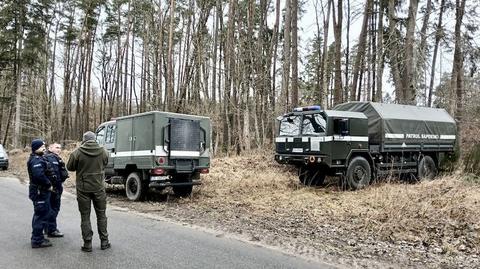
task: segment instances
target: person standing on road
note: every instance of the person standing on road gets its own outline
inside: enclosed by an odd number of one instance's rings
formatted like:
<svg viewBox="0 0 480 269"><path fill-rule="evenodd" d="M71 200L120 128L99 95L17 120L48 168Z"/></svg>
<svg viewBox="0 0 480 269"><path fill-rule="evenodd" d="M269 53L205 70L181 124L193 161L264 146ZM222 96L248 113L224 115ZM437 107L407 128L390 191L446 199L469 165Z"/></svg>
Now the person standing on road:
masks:
<svg viewBox="0 0 480 269"><path fill-rule="evenodd" d="M45 238L43 232L46 227L51 212L50 201L52 186L53 172L48 161L44 158L45 146L44 142L40 139L34 139L31 144L32 152L27 163L27 167L30 181L29 188L29 198L33 201L34 211L32 222L31 248L43 248L52 246L51 242Z"/></svg>
<svg viewBox="0 0 480 269"><path fill-rule="evenodd" d="M57 227L57 223L56 219L60 210L61 200L61 196L63 192L63 182L69 177L66 169L65 164L59 155L61 151L61 145L58 143L53 143L49 145L49 146L47 151L45 155L46 160L50 163L52 167L57 180L54 182L53 189L51 195L50 201L52 212L50 216L46 230L48 237L63 237L64 235L59 231Z"/></svg>
<svg viewBox="0 0 480 269"><path fill-rule="evenodd" d="M94 133L89 131L83 134L82 145L71 154L67 163L67 169L70 171L76 171L76 184L78 205L81 216L81 224L82 236L84 243L81 250L87 252L92 252L92 241L93 233L90 220L91 205L92 201L96 214L98 231L101 242L101 249L104 250L110 248L107 229L106 204L106 196L104 184L104 169L108 161L108 156L106 151L96 142Z"/></svg>

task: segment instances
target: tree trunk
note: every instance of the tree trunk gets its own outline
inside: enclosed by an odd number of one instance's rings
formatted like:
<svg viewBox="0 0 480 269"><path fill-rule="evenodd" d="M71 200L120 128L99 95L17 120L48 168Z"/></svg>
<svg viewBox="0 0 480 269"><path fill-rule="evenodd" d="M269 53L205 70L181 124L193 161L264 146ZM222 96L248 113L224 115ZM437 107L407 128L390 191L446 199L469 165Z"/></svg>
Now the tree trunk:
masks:
<svg viewBox="0 0 480 269"><path fill-rule="evenodd" d="M410 0L409 13L407 21L407 25L405 41L405 63L404 70L402 78L402 86L404 99L403 102L407 104L416 105L416 85L417 77L415 76L414 51L414 36L415 32L416 18L418 6L418 0Z"/></svg>
<svg viewBox="0 0 480 269"><path fill-rule="evenodd" d="M404 103L404 98L402 85L400 73L400 66L401 60L399 56L399 48L398 43L399 38L396 33L396 22L398 19L395 15L395 0L389 0L388 4L388 8L389 32L389 45L388 49L391 56L391 69L395 90L396 99L398 103Z"/></svg>
<svg viewBox="0 0 480 269"><path fill-rule="evenodd" d="M322 107L328 108L328 91L329 79L326 72L327 68L328 60L328 38L329 26L330 12L332 4L332 1L328 1L327 8L327 13L326 15L322 4L323 24L324 24L323 31L324 29L323 37L323 41L322 58L323 62L321 68L320 75L322 83L320 90L320 94L323 94L322 103Z"/></svg>
<svg viewBox="0 0 480 269"><path fill-rule="evenodd" d="M442 0L440 4L440 8L438 21L435 32L435 42L433 55L432 59L431 70L430 81L428 95L428 106L431 107L432 105L432 96L434 83L435 75L435 69L438 51L440 41L443 36L443 30L442 21L446 6L445 5L445 0Z"/></svg>
<svg viewBox="0 0 480 269"><path fill-rule="evenodd" d="M379 102L383 102L382 97L383 78L384 62L383 39L384 30L383 28L384 6L383 1L380 1L378 5L378 11L379 9L378 16L377 41L377 61L376 84L377 88L375 94L375 101Z"/></svg>
<svg viewBox="0 0 480 269"><path fill-rule="evenodd" d="M23 16L24 16L23 12L20 12L19 17L17 22L18 28L16 37L17 39L16 45L17 45L15 60L14 75L15 73L15 87L16 91L15 106L15 125L14 129L13 146L17 148L21 147L19 138L21 137L21 113L22 91L22 60L23 40L24 29L23 28Z"/></svg>
<svg viewBox="0 0 480 269"><path fill-rule="evenodd" d="M465 8L465 0L456 0L456 13L455 36L455 45L453 63L450 91L450 104L449 111L451 115L454 115L458 122L461 122L462 115L461 115L463 103L463 59L462 34L461 29Z"/></svg>
<svg viewBox="0 0 480 269"><path fill-rule="evenodd" d="M284 103L286 110L290 110L289 94L290 72L290 66L291 38L290 33L291 35L291 0L286 0L285 7L284 33L284 37L283 54L284 55L283 62L282 86L282 95L284 99Z"/></svg>
<svg viewBox="0 0 480 269"><path fill-rule="evenodd" d="M334 96L334 105L338 104L342 102L342 79L341 60L342 56L341 45L342 32L343 10L343 5L342 0L337 0L337 16L334 9L333 16L334 32L335 42L335 60L334 67L335 65ZM333 7L335 10L334 6Z"/></svg>
<svg viewBox="0 0 480 269"><path fill-rule="evenodd" d="M292 59L291 57L292 65L292 107L298 106L299 93L298 86L298 29L297 25L298 19L298 4L299 4L298 0L291 0L291 25L292 35L291 39L292 43L291 49Z"/></svg>
<svg viewBox="0 0 480 269"><path fill-rule="evenodd" d="M174 91L173 86L174 88L173 81L174 72L173 67L173 45L174 23L175 1L176 0L171 0L170 3L170 12L169 33L168 42L167 75L167 90L166 88L167 94L167 105L168 111L172 111L174 107L173 101Z"/></svg>
<svg viewBox="0 0 480 269"><path fill-rule="evenodd" d="M360 65L362 60L365 56L365 49L367 33L368 21L369 15L370 17L370 12L372 0L367 0L367 3L365 5L364 13L361 31L359 37L357 52L355 58L353 73L353 79L352 84L350 90L351 90L350 95L350 101L355 101L356 97L356 93L360 69Z"/></svg>
<svg viewBox="0 0 480 269"><path fill-rule="evenodd" d="M432 0L427 0L426 8L422 24L422 27L420 31L420 42L419 51L420 55L418 56L419 60L418 69L422 75L419 77L417 73L415 76L421 78L425 83L421 83L422 87L424 91L424 102L426 106L428 104L426 88L427 84L425 74L426 76L426 67L428 50L427 45L427 32L429 20L430 15L432 11Z"/></svg>

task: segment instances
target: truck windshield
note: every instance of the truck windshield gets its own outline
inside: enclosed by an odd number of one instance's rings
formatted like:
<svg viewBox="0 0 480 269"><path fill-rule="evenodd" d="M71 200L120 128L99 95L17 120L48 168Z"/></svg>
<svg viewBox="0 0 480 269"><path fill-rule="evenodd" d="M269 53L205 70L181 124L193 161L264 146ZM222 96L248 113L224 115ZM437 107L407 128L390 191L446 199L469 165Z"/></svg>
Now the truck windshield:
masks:
<svg viewBox="0 0 480 269"><path fill-rule="evenodd" d="M326 121L324 117L320 114L311 114L307 115L304 115L303 118L302 131L302 135L318 135L324 133L325 133L326 127Z"/></svg>
<svg viewBox="0 0 480 269"><path fill-rule="evenodd" d="M279 135L280 136L294 136L299 135L300 131L301 116L299 115L291 115L293 116L288 116L284 117L280 120Z"/></svg>

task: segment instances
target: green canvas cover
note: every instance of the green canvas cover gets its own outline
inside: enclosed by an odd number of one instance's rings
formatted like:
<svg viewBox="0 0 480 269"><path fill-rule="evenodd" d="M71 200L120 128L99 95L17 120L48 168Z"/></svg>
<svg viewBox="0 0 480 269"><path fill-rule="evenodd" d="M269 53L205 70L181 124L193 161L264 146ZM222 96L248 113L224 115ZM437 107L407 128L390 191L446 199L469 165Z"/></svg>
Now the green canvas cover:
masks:
<svg viewBox="0 0 480 269"><path fill-rule="evenodd" d="M334 110L362 112L368 117L368 124L369 140L370 144L380 144L387 141L425 143L441 143L454 144L456 137L456 124L454 119L443 109L405 105L393 104L387 104L371 102L351 102L337 105Z"/></svg>

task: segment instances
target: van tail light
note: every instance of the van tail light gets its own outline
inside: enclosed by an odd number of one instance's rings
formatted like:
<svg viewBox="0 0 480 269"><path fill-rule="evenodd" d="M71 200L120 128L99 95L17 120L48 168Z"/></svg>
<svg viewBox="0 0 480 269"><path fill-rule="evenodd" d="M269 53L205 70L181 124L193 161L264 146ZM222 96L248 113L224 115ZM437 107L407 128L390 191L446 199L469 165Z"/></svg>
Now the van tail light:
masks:
<svg viewBox="0 0 480 269"><path fill-rule="evenodd" d="M165 175L166 173L165 169L161 168L153 168L155 169L151 169L150 172L151 175L158 176Z"/></svg>
<svg viewBox="0 0 480 269"><path fill-rule="evenodd" d="M200 170L200 173L203 174L208 174L209 173L209 169L208 168L204 168Z"/></svg>

